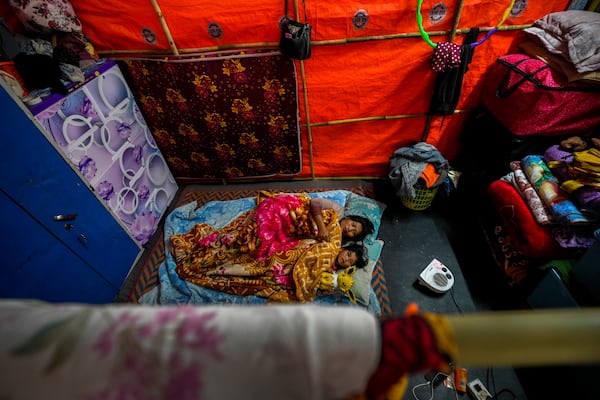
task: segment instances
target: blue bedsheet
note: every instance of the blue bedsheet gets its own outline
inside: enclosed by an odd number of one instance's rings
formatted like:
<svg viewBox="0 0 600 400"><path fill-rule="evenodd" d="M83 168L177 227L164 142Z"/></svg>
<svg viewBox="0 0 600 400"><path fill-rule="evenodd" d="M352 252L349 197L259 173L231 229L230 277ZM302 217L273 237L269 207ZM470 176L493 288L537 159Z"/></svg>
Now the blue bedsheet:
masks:
<svg viewBox="0 0 600 400"><path fill-rule="evenodd" d="M209 224L217 229L221 228L255 206L255 197L224 201L211 201L196 210L197 202L188 203L173 210L166 218L164 228L165 261L159 266L159 284L150 291L144 294L138 301L142 304L260 304L268 302L265 298L254 296L237 296L199 286L180 278L176 271L176 263L170 252L171 246L169 239L171 235L188 232L195 225L201 222ZM314 303L332 305L338 304L350 306L363 307L352 303L342 294L331 294L316 298ZM350 192L343 190L335 190L308 194L312 197L325 197L345 205L345 200ZM381 309L375 293L371 287L368 310L376 315L381 315ZM377 259L380 253L376 253Z"/></svg>

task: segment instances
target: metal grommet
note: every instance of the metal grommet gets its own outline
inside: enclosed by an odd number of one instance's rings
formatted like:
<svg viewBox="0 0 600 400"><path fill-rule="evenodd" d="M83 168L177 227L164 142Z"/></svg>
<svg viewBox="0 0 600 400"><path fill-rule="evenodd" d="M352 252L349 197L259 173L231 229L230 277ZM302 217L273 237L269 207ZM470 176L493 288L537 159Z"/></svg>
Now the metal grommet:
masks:
<svg viewBox="0 0 600 400"><path fill-rule="evenodd" d="M446 17L448 13L448 8L445 3L441 2L434 5L429 14L429 20L431 24L437 24L443 21Z"/></svg>
<svg viewBox="0 0 600 400"><path fill-rule="evenodd" d="M515 2L510 12L510 17L517 17L521 15L525 10L526 9L528 4L528 0L515 0Z"/></svg>
<svg viewBox="0 0 600 400"><path fill-rule="evenodd" d="M366 28L368 24L369 20L369 16L366 10L362 9L358 9L355 13L352 19L352 24L354 28L361 30Z"/></svg>
<svg viewBox="0 0 600 400"><path fill-rule="evenodd" d="M145 27L141 28L141 33L142 37L147 44L151 44L152 45L157 43L157 37L153 30L149 28Z"/></svg>
<svg viewBox="0 0 600 400"><path fill-rule="evenodd" d="M207 30L210 37L214 39L221 39L223 36L223 31L221 27L218 23L214 22L210 22L208 25L208 29Z"/></svg>

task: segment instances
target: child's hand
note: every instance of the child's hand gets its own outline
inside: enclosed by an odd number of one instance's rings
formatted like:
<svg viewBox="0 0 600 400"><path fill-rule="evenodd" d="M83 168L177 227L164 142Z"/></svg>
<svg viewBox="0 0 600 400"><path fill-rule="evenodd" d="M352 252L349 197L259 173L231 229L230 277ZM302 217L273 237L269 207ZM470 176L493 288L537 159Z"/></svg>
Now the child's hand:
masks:
<svg viewBox="0 0 600 400"><path fill-rule="evenodd" d="M331 236L329 230L326 228L328 227L323 226L323 227L318 229L317 238L321 241L329 241L331 240Z"/></svg>

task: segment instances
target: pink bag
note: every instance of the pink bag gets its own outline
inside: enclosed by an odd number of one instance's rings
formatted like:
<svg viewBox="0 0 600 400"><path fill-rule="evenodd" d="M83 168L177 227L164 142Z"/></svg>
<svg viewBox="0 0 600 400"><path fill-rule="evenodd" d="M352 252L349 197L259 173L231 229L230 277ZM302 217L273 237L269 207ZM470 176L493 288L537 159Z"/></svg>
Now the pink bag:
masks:
<svg viewBox="0 0 600 400"><path fill-rule="evenodd" d="M555 136L586 135L595 127L600 126L600 86L570 83L564 75L544 62L524 54L513 54L500 57L489 68L483 84L482 103L497 120L515 135L534 135Z"/></svg>

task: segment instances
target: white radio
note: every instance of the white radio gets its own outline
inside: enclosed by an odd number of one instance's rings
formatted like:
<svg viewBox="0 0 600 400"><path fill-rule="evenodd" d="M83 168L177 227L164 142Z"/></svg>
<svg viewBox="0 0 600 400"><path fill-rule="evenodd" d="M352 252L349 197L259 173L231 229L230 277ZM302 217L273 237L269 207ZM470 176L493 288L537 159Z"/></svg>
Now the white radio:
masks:
<svg viewBox="0 0 600 400"><path fill-rule="evenodd" d="M454 276L448 268L437 259L433 259L425 269L420 274L418 278L419 283L431 290L437 293L443 293L451 289L454 283Z"/></svg>

